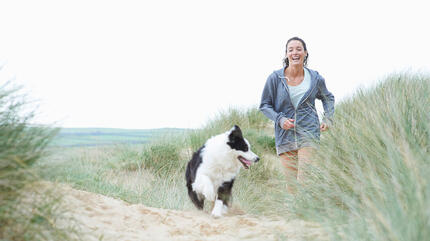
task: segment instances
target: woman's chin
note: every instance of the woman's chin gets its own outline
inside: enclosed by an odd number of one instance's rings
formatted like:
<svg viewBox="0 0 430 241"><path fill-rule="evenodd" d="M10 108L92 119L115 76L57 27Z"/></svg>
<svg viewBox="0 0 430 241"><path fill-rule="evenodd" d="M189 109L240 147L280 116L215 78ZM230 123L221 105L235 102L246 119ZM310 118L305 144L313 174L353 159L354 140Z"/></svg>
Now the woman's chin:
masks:
<svg viewBox="0 0 430 241"><path fill-rule="evenodd" d="M292 62L288 65L290 66L295 67L302 67L305 65L301 62Z"/></svg>

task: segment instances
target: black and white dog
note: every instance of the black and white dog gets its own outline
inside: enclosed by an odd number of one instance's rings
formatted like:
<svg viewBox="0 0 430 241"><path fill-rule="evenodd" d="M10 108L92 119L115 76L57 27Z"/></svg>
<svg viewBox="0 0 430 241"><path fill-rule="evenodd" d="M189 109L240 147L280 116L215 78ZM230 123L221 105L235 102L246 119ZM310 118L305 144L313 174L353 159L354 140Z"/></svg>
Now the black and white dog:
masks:
<svg viewBox="0 0 430 241"><path fill-rule="evenodd" d="M198 209L203 209L205 199L215 204L211 214L215 217L220 217L227 212L232 189L235 178L242 166L247 170L252 163L259 161L259 157L250 150L250 144L242 135L241 129L235 125L232 129L224 133L214 136L207 140L205 144L197 151L193 154L192 159L188 162L186 172L186 179L189 197Z"/></svg>

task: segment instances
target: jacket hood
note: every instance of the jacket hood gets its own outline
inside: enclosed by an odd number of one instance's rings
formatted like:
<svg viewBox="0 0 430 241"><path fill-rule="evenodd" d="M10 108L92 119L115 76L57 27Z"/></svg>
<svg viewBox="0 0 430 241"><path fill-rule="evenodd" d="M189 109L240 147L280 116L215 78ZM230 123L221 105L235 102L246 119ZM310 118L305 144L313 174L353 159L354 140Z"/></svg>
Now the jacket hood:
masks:
<svg viewBox="0 0 430 241"><path fill-rule="evenodd" d="M284 71L286 67L279 69L274 71L274 73L279 77L277 78L284 79L285 79L284 72ZM303 67L308 70L311 75L311 79L317 79L314 77L319 77L319 73L317 71L310 69L306 67Z"/></svg>

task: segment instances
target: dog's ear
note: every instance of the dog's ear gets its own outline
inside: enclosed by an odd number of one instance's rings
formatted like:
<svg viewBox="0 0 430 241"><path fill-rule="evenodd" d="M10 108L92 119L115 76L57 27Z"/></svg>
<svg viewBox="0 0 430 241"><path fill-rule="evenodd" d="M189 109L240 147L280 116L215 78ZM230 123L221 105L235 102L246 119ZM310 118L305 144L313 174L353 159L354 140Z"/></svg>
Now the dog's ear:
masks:
<svg viewBox="0 0 430 241"><path fill-rule="evenodd" d="M231 129L229 137L230 140L235 140L237 138L243 138L242 132L240 128L238 127L240 126L234 125L235 126Z"/></svg>
<svg viewBox="0 0 430 241"><path fill-rule="evenodd" d="M229 139L227 143L231 148L237 150L247 152L249 148L243 137L241 129L240 130L239 126L235 125L230 131L228 138Z"/></svg>

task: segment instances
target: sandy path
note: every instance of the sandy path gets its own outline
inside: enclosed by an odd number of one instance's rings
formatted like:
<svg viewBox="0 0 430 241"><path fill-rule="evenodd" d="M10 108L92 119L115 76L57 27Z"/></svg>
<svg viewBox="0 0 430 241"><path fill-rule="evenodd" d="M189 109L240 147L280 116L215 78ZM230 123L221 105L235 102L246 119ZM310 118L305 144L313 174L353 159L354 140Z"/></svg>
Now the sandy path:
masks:
<svg viewBox="0 0 430 241"><path fill-rule="evenodd" d="M84 235L83 240L146 240L150 241L163 240L269 240L313 240L321 238L321 231L316 225L302 221L287 221L280 218L256 217L258 216L231 214L218 219L212 218L208 213L200 211L178 211L147 207L140 204L130 204L120 200L98 194L77 190L65 185L60 185L65 194L63 199L69 210L67 214L77 220L80 224L78 228Z"/></svg>

